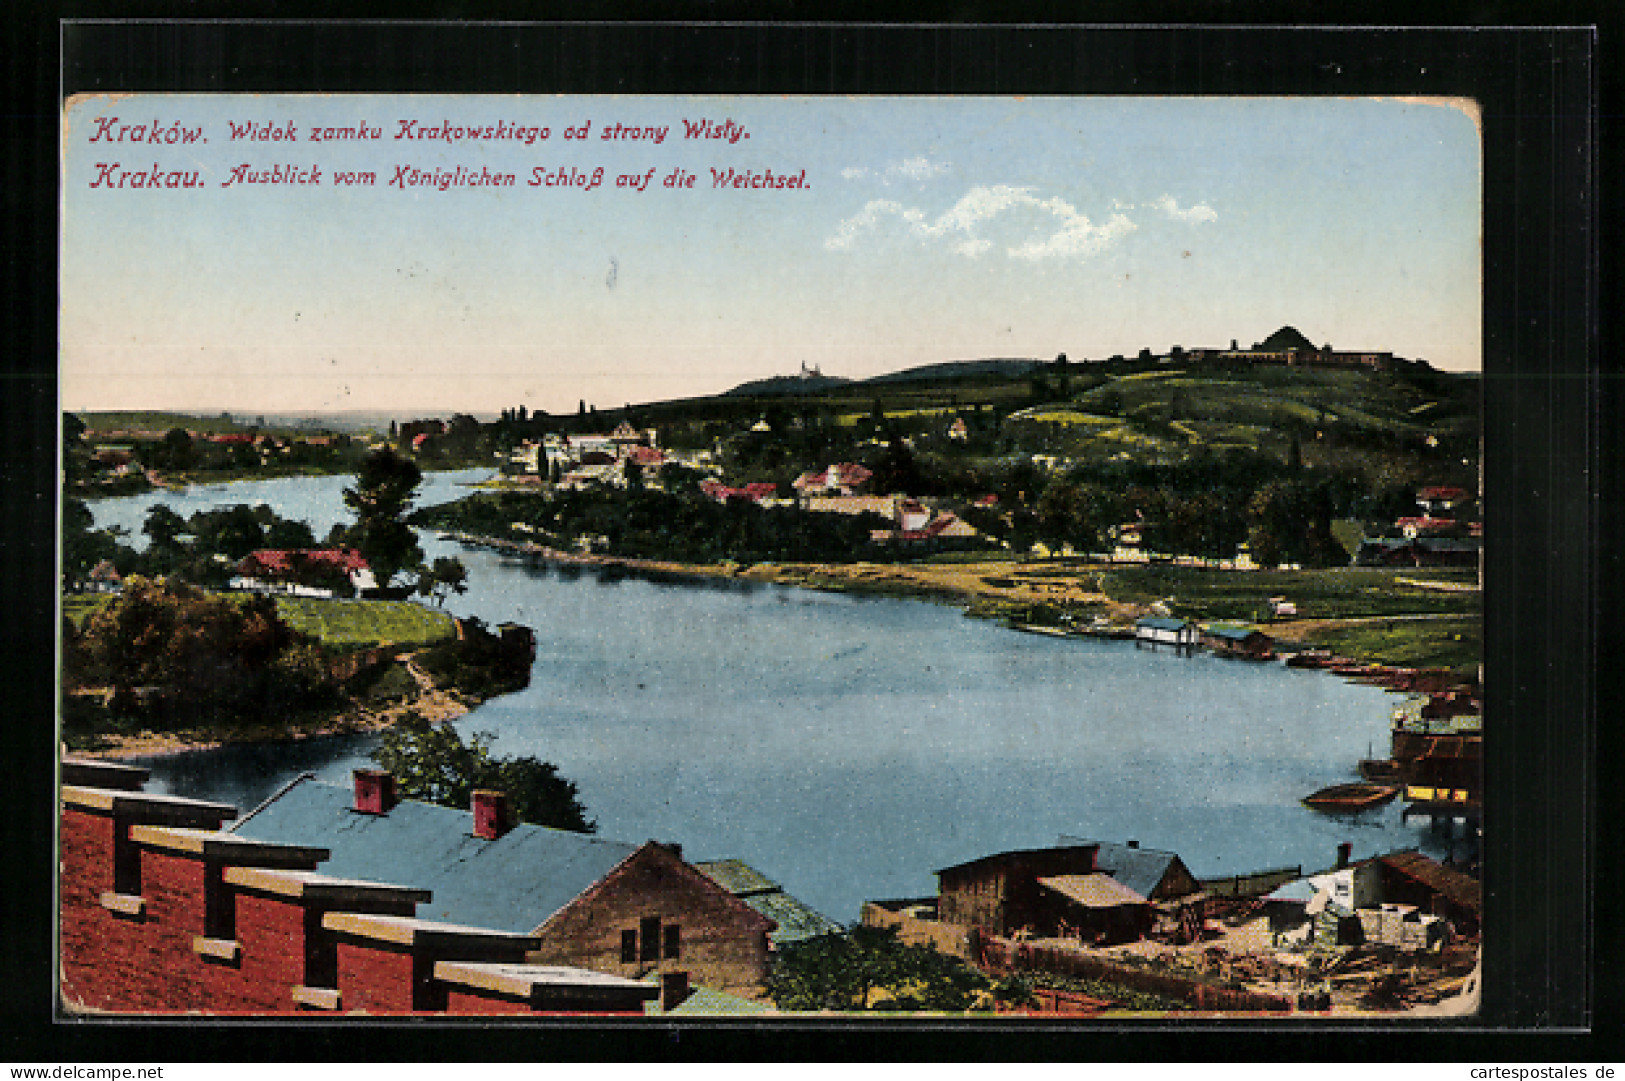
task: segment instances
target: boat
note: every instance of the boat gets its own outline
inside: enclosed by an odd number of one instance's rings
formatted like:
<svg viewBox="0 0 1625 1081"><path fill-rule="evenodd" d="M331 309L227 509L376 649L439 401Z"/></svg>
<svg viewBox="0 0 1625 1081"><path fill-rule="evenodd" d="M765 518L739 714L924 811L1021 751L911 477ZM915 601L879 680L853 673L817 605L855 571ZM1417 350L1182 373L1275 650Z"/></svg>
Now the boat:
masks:
<svg viewBox="0 0 1625 1081"><path fill-rule="evenodd" d="M1396 786L1365 783L1345 783L1324 788L1304 798L1301 803L1315 810L1338 812L1356 812L1383 805L1394 799L1401 790Z"/></svg>
<svg viewBox="0 0 1625 1081"><path fill-rule="evenodd" d="M1402 780L1404 769L1403 764L1392 759L1377 760L1368 758L1360 760L1358 764L1358 772L1365 781L1380 784L1394 783Z"/></svg>

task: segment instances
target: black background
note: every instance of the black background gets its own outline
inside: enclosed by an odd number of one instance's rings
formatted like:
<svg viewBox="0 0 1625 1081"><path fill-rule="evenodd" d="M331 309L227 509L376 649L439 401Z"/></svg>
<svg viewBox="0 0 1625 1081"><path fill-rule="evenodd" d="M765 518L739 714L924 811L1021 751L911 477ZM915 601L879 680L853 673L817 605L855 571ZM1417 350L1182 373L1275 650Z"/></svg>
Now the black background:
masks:
<svg viewBox="0 0 1625 1081"><path fill-rule="evenodd" d="M1598 63L1610 27L1584 5L1527 9L1462 5L1442 22L1542 21L1522 28L1234 25L1294 22L1304 4L1178 6L1179 25L1144 25L1145 8L1114 3L1090 8L1090 27L1046 22L1080 13L1030 10L1018 24L977 9L944 13L977 25L829 22L878 12L773 5L773 23L714 21L742 13L714 6L600 7L593 23L315 22L331 5L147 4L170 21L119 21L124 5L25 8L6 22L9 90L0 191L12 232L5 245L6 360L0 402L0 575L5 801L0 956L1 1062L56 1062L302 1059L531 1060L642 1058L763 1059L1443 1060L1469 1062L1618 1060L1618 870L1604 843L1617 832L1614 772L1605 766L1613 701L1598 684L1620 639L1600 586L1617 579L1619 514L1607 496L1617 490L1618 366L1605 350L1619 298L1600 286L1599 208L1618 187L1602 183L1600 130L1613 120ZM628 1028L182 1022L53 1022L51 896L55 818L52 784L55 613L57 144L61 99L70 93L150 90L642 94L1262 94L1471 96L1481 104L1483 139L1487 765L1484 1014L1459 1025L1130 1025L1108 1030L1047 1025L776 1023L769 1027L651 1022ZM424 16L535 18L540 9L449 4ZM1414 22L1432 13L1416 6L1383 5L1362 15ZM624 22L639 16L709 22Z"/></svg>

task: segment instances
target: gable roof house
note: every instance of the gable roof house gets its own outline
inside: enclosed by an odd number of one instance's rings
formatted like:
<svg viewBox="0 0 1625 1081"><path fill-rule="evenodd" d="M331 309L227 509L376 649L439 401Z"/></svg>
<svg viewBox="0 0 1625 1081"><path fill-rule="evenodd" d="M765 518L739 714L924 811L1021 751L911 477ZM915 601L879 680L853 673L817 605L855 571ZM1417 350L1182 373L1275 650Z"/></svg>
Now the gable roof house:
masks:
<svg viewBox="0 0 1625 1081"><path fill-rule="evenodd" d="M628 978L681 973L695 984L749 997L761 995L769 967L769 934L776 924L683 860L677 847L652 841L637 845L514 821L502 792L476 792L472 812L394 798L393 778L379 771L357 770L354 793L303 774L239 821L232 831L259 841L301 840L330 850L327 873L354 878L400 877L433 891L424 917L531 936L537 941L525 954L526 962L579 967Z"/></svg>
<svg viewBox="0 0 1625 1081"><path fill-rule="evenodd" d="M1094 846L1097 850L1095 866L1138 895L1155 903L1183 897L1199 892L1202 887L1178 855L1172 852L1141 847L1138 842L1132 840L1125 843L1101 842L1063 834L1057 840L1057 847Z"/></svg>
<svg viewBox="0 0 1625 1081"><path fill-rule="evenodd" d="M860 494L871 478L873 473L864 466L849 462L832 464L822 471L803 473L792 482L794 488L803 494L836 493L847 495Z"/></svg>
<svg viewBox="0 0 1625 1081"><path fill-rule="evenodd" d="M263 592L279 592L305 596L332 597L336 591L327 582L346 581L350 590L357 595L376 589L378 585L367 560L356 549L317 548L313 549L262 549L251 552L238 563L230 583L231 588Z"/></svg>

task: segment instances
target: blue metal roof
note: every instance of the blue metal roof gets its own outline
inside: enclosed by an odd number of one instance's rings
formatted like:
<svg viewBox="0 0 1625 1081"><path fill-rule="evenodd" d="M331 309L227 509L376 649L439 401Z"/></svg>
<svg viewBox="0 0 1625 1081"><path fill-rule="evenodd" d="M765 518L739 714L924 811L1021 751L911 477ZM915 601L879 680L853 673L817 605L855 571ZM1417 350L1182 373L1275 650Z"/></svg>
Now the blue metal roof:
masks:
<svg viewBox="0 0 1625 1081"><path fill-rule="evenodd" d="M1082 845L1097 845L1096 866L1099 870L1109 873L1121 884L1143 897L1149 898L1179 857L1175 853L1110 842L1101 842L1063 835L1059 840L1058 847L1070 847Z"/></svg>
<svg viewBox="0 0 1625 1081"><path fill-rule="evenodd" d="M1144 617L1137 621L1136 626L1164 630L1183 630L1188 626L1187 621L1182 619L1167 617Z"/></svg>
<svg viewBox="0 0 1625 1081"><path fill-rule="evenodd" d="M1251 628L1243 626L1214 624L1207 627L1205 633L1211 636L1234 641L1244 641L1253 634L1263 634Z"/></svg>
<svg viewBox="0 0 1625 1081"><path fill-rule="evenodd" d="M382 815L355 812L350 789L321 783L306 775L283 789L233 826L232 831L252 840L321 846L332 852L320 870L330 875L429 888L433 899L419 908L419 917L520 933L531 932L638 849L636 845L522 823L495 841L472 836L472 812L407 800Z"/></svg>

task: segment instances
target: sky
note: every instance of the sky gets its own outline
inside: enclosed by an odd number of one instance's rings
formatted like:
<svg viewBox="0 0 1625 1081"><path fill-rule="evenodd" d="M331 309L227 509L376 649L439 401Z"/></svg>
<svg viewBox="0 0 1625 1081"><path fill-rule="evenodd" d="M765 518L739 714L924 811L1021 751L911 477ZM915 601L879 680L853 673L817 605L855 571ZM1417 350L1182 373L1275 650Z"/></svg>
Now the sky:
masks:
<svg viewBox="0 0 1625 1081"><path fill-rule="evenodd" d="M928 363L994 357L1088 360L1149 349L1248 346L1287 324L1334 348L1388 351L1450 370L1480 369L1480 143L1470 104L1440 101L1335 99L125 95L77 97L64 108L60 326L61 405L70 410L494 412L519 405L556 412L707 394L805 366L854 379ZM512 174L513 186L413 184L411 169L423 177ZM715 176L797 178L800 187L716 187ZM329 129L364 129L378 138L311 140ZM248 182L280 168L311 183ZM671 175L694 177L693 187L665 187ZM687 136L705 121L723 137ZM292 139L249 138L271 127ZM374 184L335 182L372 172Z"/></svg>

